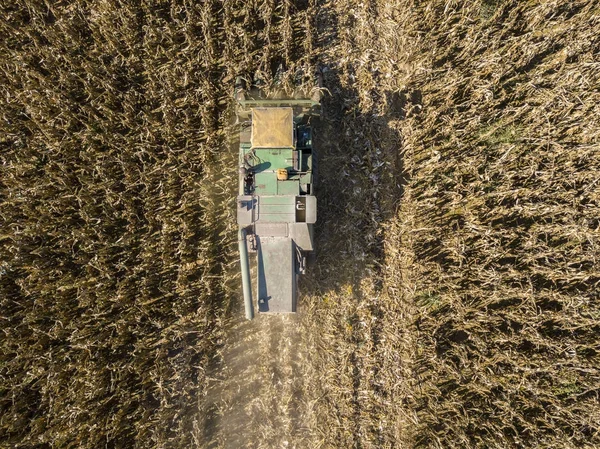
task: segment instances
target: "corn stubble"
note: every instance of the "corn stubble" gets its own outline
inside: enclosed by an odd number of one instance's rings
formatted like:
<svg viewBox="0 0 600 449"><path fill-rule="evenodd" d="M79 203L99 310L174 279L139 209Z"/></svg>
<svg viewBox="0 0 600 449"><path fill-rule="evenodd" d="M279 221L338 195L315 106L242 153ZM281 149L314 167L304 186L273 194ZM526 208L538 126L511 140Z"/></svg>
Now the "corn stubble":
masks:
<svg viewBox="0 0 600 449"><path fill-rule="evenodd" d="M0 79L2 113L0 140L0 324L0 447L231 447L227 428L248 431L244 447L436 448L599 447L599 429L598 187L600 98L600 11L592 0L567 3L502 1L458 2L398 0L291 2L225 0L200 2L82 2L49 4L24 0L1 8ZM279 63L288 68L278 89L293 90L300 69L304 87L310 85L311 65L318 60L325 68L325 116L316 131L320 155L318 261L301 284L300 314L291 331L272 321L265 336L280 332L270 345L285 350L289 367L265 361L252 385L260 395L239 394L254 414L251 427L207 414L220 392L206 392L212 378L231 369L223 355L235 335L240 309L232 207L236 180L229 99L236 74L260 72L268 87ZM268 384L277 375L287 386L281 390ZM292 410L276 419L268 412ZM256 354L269 358L269 351L259 347Z"/></svg>

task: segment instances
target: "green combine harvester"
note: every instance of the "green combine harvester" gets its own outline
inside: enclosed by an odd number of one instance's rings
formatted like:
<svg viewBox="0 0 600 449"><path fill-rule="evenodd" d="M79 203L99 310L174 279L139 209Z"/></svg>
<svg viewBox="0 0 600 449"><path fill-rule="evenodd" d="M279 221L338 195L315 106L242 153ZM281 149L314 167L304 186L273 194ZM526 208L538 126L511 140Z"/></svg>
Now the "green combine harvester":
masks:
<svg viewBox="0 0 600 449"><path fill-rule="evenodd" d="M307 255L315 250L313 228L317 218L317 203L315 195L315 175L316 157L313 145L312 123L320 114L320 73L312 99L280 99L264 98L260 90L255 88L246 90L244 81L240 78L236 81L235 97L237 105L237 119L240 127L239 162L239 190L237 198L237 220L239 227L239 247L246 318L253 319L254 312L250 273L249 253L256 253L256 293L259 313L291 313L296 311L297 295L297 277L305 272Z"/></svg>

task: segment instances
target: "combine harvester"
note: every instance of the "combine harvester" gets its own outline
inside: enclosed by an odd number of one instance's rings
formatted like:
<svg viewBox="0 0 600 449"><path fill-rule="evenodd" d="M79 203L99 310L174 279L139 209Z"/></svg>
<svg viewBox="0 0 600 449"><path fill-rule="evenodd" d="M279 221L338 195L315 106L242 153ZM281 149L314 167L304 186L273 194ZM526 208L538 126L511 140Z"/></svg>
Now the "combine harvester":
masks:
<svg viewBox="0 0 600 449"><path fill-rule="evenodd" d="M296 311L297 293L297 277L305 272L307 254L314 251L313 228L317 218L317 203L315 195L315 173L316 157L313 147L312 123L320 114L321 73L317 77L317 85L312 99L282 99L264 98L261 91L255 88L247 90L241 77L236 81L235 98L237 105L237 119L240 127L239 162L239 192L237 198L237 220L239 228L239 247L246 318L251 320L254 316L252 290L251 286L249 253L256 253L256 286L258 310L265 313L291 313Z"/></svg>

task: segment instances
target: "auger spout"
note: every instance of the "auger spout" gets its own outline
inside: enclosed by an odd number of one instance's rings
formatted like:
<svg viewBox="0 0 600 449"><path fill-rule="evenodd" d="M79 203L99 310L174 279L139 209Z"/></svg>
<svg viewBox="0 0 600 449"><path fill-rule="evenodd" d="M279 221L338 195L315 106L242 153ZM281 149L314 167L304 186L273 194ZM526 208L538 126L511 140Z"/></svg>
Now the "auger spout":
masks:
<svg viewBox="0 0 600 449"><path fill-rule="evenodd" d="M246 237L246 230L240 227L238 235L239 249L240 259L242 278L243 294L245 306L245 315L248 320L252 320L254 317L254 312L253 308L250 275L249 261Z"/></svg>

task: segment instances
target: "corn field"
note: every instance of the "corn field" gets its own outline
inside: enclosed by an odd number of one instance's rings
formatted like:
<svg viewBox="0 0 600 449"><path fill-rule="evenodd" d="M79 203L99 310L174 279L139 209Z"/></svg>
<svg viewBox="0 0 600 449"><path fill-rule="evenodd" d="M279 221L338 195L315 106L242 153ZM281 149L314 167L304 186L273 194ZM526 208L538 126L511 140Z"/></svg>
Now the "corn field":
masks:
<svg viewBox="0 0 600 449"><path fill-rule="evenodd" d="M600 448L600 33L600 4L592 0L474 0L351 0L59 1L17 0L0 4L0 448L498 448ZM314 66L322 67L324 80L323 116L314 133L319 156L317 261L301 281L298 315L243 321L234 203L237 185L236 128L232 120L232 93L236 75L257 73L272 87L277 67L286 67L277 88L291 91L298 82L309 86Z"/></svg>

